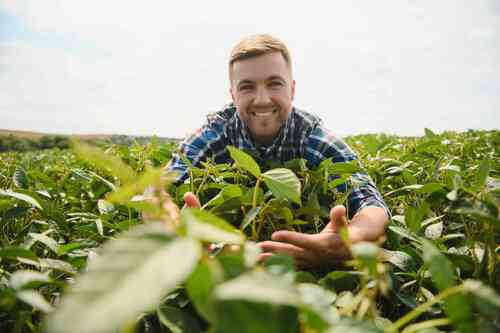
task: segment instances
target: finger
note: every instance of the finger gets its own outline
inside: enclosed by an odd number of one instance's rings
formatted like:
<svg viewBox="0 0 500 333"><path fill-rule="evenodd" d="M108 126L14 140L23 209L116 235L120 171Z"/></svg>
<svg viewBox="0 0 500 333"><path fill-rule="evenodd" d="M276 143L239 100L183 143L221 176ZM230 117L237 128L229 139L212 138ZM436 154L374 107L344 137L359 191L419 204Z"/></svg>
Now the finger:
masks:
<svg viewBox="0 0 500 333"><path fill-rule="evenodd" d="M330 214L331 228L332 228L334 232L338 232L339 229L343 227L347 226L346 209L343 205L337 205L331 209Z"/></svg>
<svg viewBox="0 0 500 333"><path fill-rule="evenodd" d="M295 258L300 258L304 256L304 249L298 247L291 244L284 243L272 241L265 241L257 244L264 253L276 253L287 254Z"/></svg>
<svg viewBox="0 0 500 333"><path fill-rule="evenodd" d="M272 253L263 253L259 254L257 258L257 262L261 263L263 262L273 255Z"/></svg>
<svg viewBox="0 0 500 333"><path fill-rule="evenodd" d="M186 192L184 195L184 197L185 207L192 208L200 208L201 206L201 205L198 198L197 199L196 195L191 192Z"/></svg>
<svg viewBox="0 0 500 333"><path fill-rule="evenodd" d="M310 249L315 248L316 243L313 235L306 234L292 231L281 230L283 231L277 231L272 234L272 240L278 242L286 243L291 244L304 249Z"/></svg>

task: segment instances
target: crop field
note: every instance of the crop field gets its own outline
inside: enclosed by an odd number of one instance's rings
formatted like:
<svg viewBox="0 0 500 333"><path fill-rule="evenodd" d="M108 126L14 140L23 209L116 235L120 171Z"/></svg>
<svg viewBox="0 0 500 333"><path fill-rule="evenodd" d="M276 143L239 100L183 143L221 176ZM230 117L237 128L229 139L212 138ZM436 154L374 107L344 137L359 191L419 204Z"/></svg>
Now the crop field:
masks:
<svg viewBox="0 0 500 333"><path fill-rule="evenodd" d="M500 131L478 131L434 133L426 128L424 137L411 138L383 135L359 135L345 139L358 154L361 163L335 163L328 159L312 170L303 160L288 161L285 165L260 160L229 146L233 163L217 165L207 160L201 167L190 167L188 181L177 186L163 170L177 146L154 141L127 146L115 144L94 146L74 141L71 149L50 149L28 152L4 152L0 156L0 332L104 333L109 332L212 332L216 333L321 332L500 332ZM269 239L273 231L285 229L309 233L318 233L328 221L329 209L337 204L347 204L346 197L358 185L350 175L363 170L370 174L393 214L385 238L373 243L349 244L345 228L339 231L352 255L351 260L317 271L297 271L290 256L276 255L258 263L259 249L255 242ZM183 208L183 194L190 191L199 196L202 209Z"/></svg>

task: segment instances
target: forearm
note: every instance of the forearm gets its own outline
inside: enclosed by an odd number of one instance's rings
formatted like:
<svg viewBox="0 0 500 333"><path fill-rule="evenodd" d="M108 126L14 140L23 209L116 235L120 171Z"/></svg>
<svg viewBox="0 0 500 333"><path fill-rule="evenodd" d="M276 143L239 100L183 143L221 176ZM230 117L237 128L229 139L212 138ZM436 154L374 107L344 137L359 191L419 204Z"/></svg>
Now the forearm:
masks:
<svg viewBox="0 0 500 333"><path fill-rule="evenodd" d="M349 236L350 240L354 243L362 241L376 241L385 234L385 229L388 223L388 216L386 212L383 208L376 206L366 206L354 215L348 226Z"/></svg>

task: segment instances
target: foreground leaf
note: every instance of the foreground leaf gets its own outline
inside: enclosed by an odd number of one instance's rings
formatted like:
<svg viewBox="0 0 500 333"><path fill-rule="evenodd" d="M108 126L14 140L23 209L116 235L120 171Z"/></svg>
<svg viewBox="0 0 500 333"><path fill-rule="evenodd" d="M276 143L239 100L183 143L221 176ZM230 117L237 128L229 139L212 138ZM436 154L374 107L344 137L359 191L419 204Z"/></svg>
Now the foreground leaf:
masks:
<svg viewBox="0 0 500 333"><path fill-rule="evenodd" d="M200 256L201 250L199 243L190 239L173 239L165 230L164 226L159 224L152 224L141 226L117 239L106 243L102 251L102 256L96 258L90 266L88 273L81 276L63 299L58 309L53 316L49 317L48 326L50 332L71 332L76 333L91 332L96 333L113 332L117 330L127 321L132 320L144 312L151 311L159 305L164 295L186 279L192 271Z"/></svg>
<svg viewBox="0 0 500 333"><path fill-rule="evenodd" d="M424 262L428 265L431 276L434 283L440 291L450 288L457 285L457 278L455 274L453 264L430 242L426 240L423 240L423 256ZM474 327L471 307L467 298L462 294L455 294L446 299L445 300L445 310L455 326L457 327L460 332L474 332Z"/></svg>

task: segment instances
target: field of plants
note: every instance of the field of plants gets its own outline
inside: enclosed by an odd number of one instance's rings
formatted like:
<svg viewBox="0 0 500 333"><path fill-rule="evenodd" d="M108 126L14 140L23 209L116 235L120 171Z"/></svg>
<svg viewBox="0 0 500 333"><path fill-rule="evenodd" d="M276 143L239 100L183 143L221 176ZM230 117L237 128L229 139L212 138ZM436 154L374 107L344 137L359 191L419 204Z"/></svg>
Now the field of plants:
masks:
<svg viewBox="0 0 500 333"><path fill-rule="evenodd" d="M345 138L358 154L362 163L333 163L329 159L311 170L304 160L294 160L282 165L258 159L229 146L233 163L216 165L207 160L201 167L190 167L188 182L172 185L172 176L162 171L176 148L175 144L161 144L154 140L147 144L93 146L75 141L71 149L53 149L29 152L7 152L0 155L0 332L102 333L109 332L212 332L216 333L321 332L500 332L500 131L478 131L434 133L427 128L423 137L410 138L382 135L364 135ZM336 204L347 204L348 193L359 184L350 176L361 170L367 172L377 185L393 215L384 238L378 242L349 244L345 228L339 231L353 257L349 261L317 271L297 271L291 257L276 255L263 262L258 262L259 249L255 242L269 239L273 231L283 229L312 233L320 231L328 220L329 208ZM183 208L183 196L189 190L200 198L202 209Z"/></svg>

